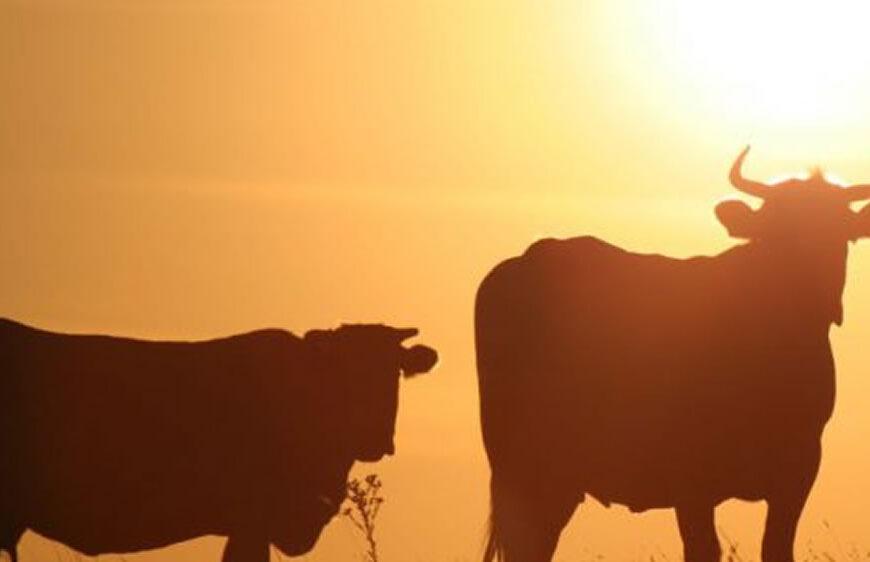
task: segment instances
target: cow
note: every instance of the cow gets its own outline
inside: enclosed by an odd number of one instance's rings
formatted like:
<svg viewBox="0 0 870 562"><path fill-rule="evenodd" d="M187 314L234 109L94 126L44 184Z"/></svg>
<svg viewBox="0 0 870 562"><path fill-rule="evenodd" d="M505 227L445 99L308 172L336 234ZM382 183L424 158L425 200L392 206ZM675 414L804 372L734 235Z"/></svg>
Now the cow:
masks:
<svg viewBox="0 0 870 562"><path fill-rule="evenodd" d="M731 167L730 180L736 189L761 201L758 211L738 200L720 201L714 212L731 236L744 241L717 255L680 259L629 252L592 237L541 240L493 268L479 286L475 303L475 337L482 434L491 471L489 531L483 561L536 562L551 560L562 530L587 494L604 504L619 503L636 512L654 508L674 508L687 562L713 562L722 556L714 525L714 506L730 498L766 502L768 508L762 550L762 562L792 562L795 529L821 460L820 436L835 404L835 369L828 336L831 324L841 325L848 242L870 235L870 206L854 212L849 204L870 198L870 185L843 187L828 182L821 172L769 185L744 178L741 171L748 146Z"/></svg>
<svg viewBox="0 0 870 562"><path fill-rule="evenodd" d="M302 337L274 328L209 341L163 342L94 335L69 335L40 330L4 318L0 323L0 545L16 561L16 544L27 528L88 555L131 552L156 548L203 535L227 535L222 562L268 562L271 544L291 557L309 552L345 497L348 472L355 461L374 461L392 453L400 375L408 377L429 371L437 361L437 351L421 344L405 348L401 342L417 334L417 329L400 329L382 325L345 325L333 330L311 330Z"/></svg>

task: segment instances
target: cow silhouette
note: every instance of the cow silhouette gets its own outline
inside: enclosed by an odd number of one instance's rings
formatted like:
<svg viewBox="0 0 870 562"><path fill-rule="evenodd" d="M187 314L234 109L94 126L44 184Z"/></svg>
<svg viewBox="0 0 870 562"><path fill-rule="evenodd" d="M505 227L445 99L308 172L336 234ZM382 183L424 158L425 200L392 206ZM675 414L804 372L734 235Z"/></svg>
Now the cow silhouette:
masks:
<svg viewBox="0 0 870 562"><path fill-rule="evenodd" d="M228 535L223 562L268 562L271 543L291 557L309 551L344 499L348 472L355 460L375 461L394 452L393 440L400 375L410 376L430 370L438 359L435 350L419 344L406 349L400 342L417 334L417 329L398 329L382 325L346 325L334 330L311 330L302 338L274 328L203 342L156 342L101 336L60 334L34 329L9 320L0 320L0 537L0 546L16 560L16 542L28 528L89 555L150 549L208 534Z"/></svg>
<svg viewBox="0 0 870 562"><path fill-rule="evenodd" d="M749 146L733 164L730 178L735 188L764 202L757 212L738 200L720 202L715 213L730 235L748 241L714 256L682 260L628 252L591 237L538 240L522 255L497 264L478 289L475 314L476 348L483 437L491 469L491 517L484 561L535 562L551 560L561 531L587 493L607 505L614 501L635 511L674 507L687 562L719 561L721 553L714 526L714 506L727 499L766 500L768 508L762 551L763 562L791 562L796 525L820 464L820 437L835 402L835 369L828 337L830 325L842 323L841 294L845 283L848 242L870 234L870 206L854 213L849 204L870 197L870 186L833 186L817 171L811 177L767 185L743 178L740 170Z"/></svg>

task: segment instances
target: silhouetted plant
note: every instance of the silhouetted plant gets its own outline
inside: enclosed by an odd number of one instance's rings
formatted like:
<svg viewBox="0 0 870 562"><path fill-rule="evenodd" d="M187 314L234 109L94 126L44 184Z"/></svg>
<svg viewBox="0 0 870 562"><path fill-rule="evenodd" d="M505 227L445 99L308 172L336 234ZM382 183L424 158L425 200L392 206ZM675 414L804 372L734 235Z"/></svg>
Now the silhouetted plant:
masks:
<svg viewBox="0 0 870 562"><path fill-rule="evenodd" d="M376 474L370 474L362 480L352 479L347 484L347 501L351 504L342 511L342 515L349 519L354 526L364 537L367 543L367 549L364 558L367 562L378 562L377 543L374 535L376 519L384 500L380 495L382 483Z"/></svg>

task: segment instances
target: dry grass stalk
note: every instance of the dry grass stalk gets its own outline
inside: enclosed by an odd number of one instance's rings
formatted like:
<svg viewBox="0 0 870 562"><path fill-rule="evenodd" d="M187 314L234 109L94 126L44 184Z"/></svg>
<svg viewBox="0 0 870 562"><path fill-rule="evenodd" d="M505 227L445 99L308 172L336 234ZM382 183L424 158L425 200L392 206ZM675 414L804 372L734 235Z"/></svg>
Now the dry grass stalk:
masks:
<svg viewBox="0 0 870 562"><path fill-rule="evenodd" d="M382 483L376 474L370 474L362 480L353 479L347 483L347 501L351 504L342 511L342 515L349 519L354 526L364 537L367 543L367 548L364 558L365 562L378 562L377 542L375 538L376 518L384 501L380 494Z"/></svg>

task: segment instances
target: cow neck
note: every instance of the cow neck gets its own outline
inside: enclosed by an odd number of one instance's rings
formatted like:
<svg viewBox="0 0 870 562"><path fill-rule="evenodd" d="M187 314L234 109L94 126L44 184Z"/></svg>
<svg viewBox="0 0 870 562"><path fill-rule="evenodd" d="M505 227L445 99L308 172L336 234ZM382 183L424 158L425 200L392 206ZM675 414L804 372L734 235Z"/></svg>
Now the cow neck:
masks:
<svg viewBox="0 0 870 562"><path fill-rule="evenodd" d="M782 245L774 242L756 241L741 247L743 257L750 262L746 270L751 272L749 283L757 285L760 297L768 300L771 310L782 311L788 314L790 320L796 323L795 328L805 327L814 331L823 329L825 334L832 323L840 325L843 319L842 296L845 284L848 243L834 244L803 251L784 249ZM772 319L781 324L781 320Z"/></svg>

